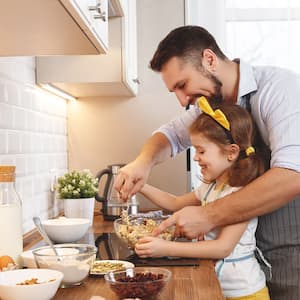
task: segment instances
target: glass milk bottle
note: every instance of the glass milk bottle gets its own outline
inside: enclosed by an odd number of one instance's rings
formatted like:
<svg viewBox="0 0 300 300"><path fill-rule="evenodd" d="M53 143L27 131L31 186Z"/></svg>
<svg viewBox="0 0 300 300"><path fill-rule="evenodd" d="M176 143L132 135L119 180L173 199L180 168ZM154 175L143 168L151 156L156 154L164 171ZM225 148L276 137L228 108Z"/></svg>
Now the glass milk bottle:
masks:
<svg viewBox="0 0 300 300"><path fill-rule="evenodd" d="M22 253L23 249L22 222L22 210L21 201L15 189L14 182L15 184L15 166L0 166L0 256L6 255L10 256L20 267L20 254Z"/></svg>

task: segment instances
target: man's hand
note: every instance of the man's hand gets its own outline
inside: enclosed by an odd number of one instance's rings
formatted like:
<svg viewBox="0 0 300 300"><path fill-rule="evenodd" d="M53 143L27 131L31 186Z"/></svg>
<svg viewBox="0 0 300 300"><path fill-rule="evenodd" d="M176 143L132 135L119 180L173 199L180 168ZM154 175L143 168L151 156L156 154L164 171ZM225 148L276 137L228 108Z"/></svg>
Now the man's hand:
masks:
<svg viewBox="0 0 300 300"><path fill-rule="evenodd" d="M142 149L140 153L136 159L122 168L120 170L115 182L114 187L119 193L121 199L125 201L133 195L137 193L144 185L147 181L151 170L153 166L159 163L164 161L171 156L171 147L169 142L167 138L164 134L160 133L155 133L147 140Z"/></svg>
<svg viewBox="0 0 300 300"><path fill-rule="evenodd" d="M182 236L186 237L190 239L197 238L210 231L214 226L210 221L208 216L204 207L198 206L188 206L190 207L185 207L180 210L176 212L171 216L160 224L153 232L152 235L156 236L172 225L176 225L175 236Z"/></svg>
<svg viewBox="0 0 300 300"><path fill-rule="evenodd" d="M137 159L120 169L115 181L114 187L119 193L121 199L125 201L133 195L137 193L144 185L147 182L149 174L151 170L151 165L146 164L137 158Z"/></svg>

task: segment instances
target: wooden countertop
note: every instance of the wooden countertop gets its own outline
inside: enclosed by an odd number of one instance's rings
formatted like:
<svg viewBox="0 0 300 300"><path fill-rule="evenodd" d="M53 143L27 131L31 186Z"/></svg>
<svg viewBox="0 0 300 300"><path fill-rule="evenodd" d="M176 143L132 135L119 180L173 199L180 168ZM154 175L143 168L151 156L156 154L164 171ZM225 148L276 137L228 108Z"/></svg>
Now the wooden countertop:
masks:
<svg viewBox="0 0 300 300"><path fill-rule="evenodd" d="M182 266L164 267L172 271L172 277L168 285L158 299L161 300L224 300L219 283L215 274L213 262L209 260L201 260L200 265L196 267L186 266ZM56 300L88 300L93 296L101 296L108 300L116 300L118 299L105 282L104 278L101 276L89 276L83 284L79 286L64 289L60 288L53 299ZM101 215L96 215L94 221L94 227L89 229L91 233L100 234L106 232L112 232L113 228L112 222L104 221ZM32 234L25 236L24 249L25 250L36 247L39 241L41 240L39 234Z"/></svg>

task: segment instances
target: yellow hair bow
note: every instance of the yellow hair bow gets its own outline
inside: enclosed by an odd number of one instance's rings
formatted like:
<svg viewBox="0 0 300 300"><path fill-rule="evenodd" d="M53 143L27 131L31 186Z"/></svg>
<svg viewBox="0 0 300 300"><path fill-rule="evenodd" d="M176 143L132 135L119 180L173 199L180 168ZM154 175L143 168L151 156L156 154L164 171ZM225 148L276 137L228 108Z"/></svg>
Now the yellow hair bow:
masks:
<svg viewBox="0 0 300 300"><path fill-rule="evenodd" d="M218 109L214 111L207 100L204 96L201 96L197 101L197 103L201 110L205 113L210 116L223 127L229 131L230 131L230 124L223 112L219 109Z"/></svg>
<svg viewBox="0 0 300 300"><path fill-rule="evenodd" d="M245 150L246 156L252 155L250 154L255 153L255 151L254 147L250 146Z"/></svg>

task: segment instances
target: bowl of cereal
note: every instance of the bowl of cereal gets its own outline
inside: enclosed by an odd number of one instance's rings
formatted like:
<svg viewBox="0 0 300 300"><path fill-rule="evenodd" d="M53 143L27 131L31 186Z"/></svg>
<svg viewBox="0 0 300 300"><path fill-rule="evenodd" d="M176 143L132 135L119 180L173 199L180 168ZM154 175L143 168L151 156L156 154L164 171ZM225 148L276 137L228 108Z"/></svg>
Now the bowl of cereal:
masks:
<svg viewBox="0 0 300 300"><path fill-rule="evenodd" d="M112 290L120 299L129 298L139 298L144 300L148 300L157 299L158 295L162 292L165 287L170 280L171 276L171 272L167 269L163 268L146 267L135 267L137 268L128 269L123 271L115 272L110 272L104 275L105 280Z"/></svg>
<svg viewBox="0 0 300 300"><path fill-rule="evenodd" d="M114 230L117 235L130 249L134 249L135 245L140 238L147 236L151 236L153 229L158 226L161 222L169 217L164 215L158 216L153 216L149 217L145 215L146 216L138 216L132 215L125 218L119 218L114 221ZM174 225L160 234L159 237L166 240L173 240L174 236L175 229Z"/></svg>
<svg viewBox="0 0 300 300"><path fill-rule="evenodd" d="M53 270L39 269L20 269L0 273L0 294L2 300L48 300L53 298L57 291L64 275L61 272Z"/></svg>
<svg viewBox="0 0 300 300"><path fill-rule="evenodd" d="M37 248L33 252L37 266L40 268L57 270L62 272L64 276L62 282L61 287L68 287L78 285L80 285L89 274L91 267L95 261L97 249L95 246L87 244L56 244L54 246L58 252L58 256L53 252L49 246Z"/></svg>

